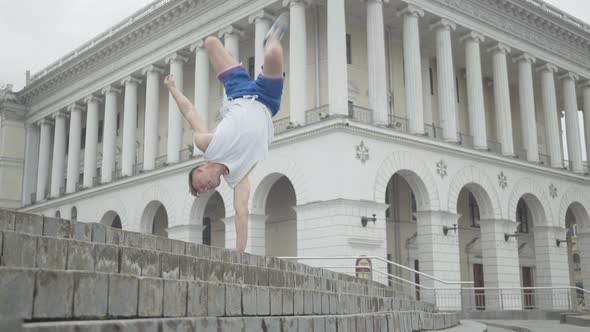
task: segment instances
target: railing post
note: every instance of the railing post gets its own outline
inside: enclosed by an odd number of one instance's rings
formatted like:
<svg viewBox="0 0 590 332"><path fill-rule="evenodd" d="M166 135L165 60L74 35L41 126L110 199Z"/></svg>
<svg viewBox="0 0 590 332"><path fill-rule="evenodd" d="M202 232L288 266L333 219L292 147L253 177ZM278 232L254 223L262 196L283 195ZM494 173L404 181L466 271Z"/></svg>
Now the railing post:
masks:
<svg viewBox="0 0 590 332"><path fill-rule="evenodd" d="M500 311L503 311L504 309L503 297L503 293L502 289L499 289L499 293L500 297L499 295L500 303Z"/></svg>

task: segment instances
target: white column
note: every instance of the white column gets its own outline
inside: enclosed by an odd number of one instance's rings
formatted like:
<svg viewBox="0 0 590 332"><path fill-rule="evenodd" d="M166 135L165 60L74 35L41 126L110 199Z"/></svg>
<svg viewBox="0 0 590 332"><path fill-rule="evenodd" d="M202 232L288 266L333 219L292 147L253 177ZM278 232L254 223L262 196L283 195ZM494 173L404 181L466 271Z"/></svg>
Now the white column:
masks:
<svg viewBox="0 0 590 332"><path fill-rule="evenodd" d="M138 86L141 81L135 77L129 76L121 81L121 84L125 86L124 107L123 135L122 154L122 176L129 176L133 175L133 167L135 162L136 150L135 152L136 136L137 106L137 98Z"/></svg>
<svg viewBox="0 0 590 332"><path fill-rule="evenodd" d="M581 144L581 139L579 125L578 108L576 90L576 81L580 78L576 73L569 72L559 77L562 81L562 86L564 97L564 104L566 124L566 129L568 152L568 158L571 170L576 173L583 173L582 153Z"/></svg>
<svg viewBox="0 0 590 332"><path fill-rule="evenodd" d="M64 177L65 159L66 151L65 147L66 143L66 123L67 115L65 112L59 111L53 115L55 121L53 154L50 197L59 197L61 188L64 184Z"/></svg>
<svg viewBox="0 0 590 332"><path fill-rule="evenodd" d="M388 113L387 80L386 70L385 45L385 38L383 16L383 3L390 0L365 0L367 4L367 41L368 63L368 77L369 105L373 112L373 120L375 124L389 124ZM422 134L424 130L423 119L420 124L421 131L418 132ZM419 71L419 84L421 87L421 71ZM420 57L417 58L418 66L420 66Z"/></svg>
<svg viewBox="0 0 590 332"><path fill-rule="evenodd" d="M565 287L569 286L569 274L567 252L567 244L562 242L558 248L556 240L565 240L567 231L566 228L541 226L535 226L533 230L534 236L536 263L536 275L537 287ZM563 310L568 308L570 302L567 298L569 293L562 290L552 292L548 290L540 292L535 296L540 309L547 310Z"/></svg>
<svg viewBox="0 0 590 332"><path fill-rule="evenodd" d="M586 154L586 160L588 167L587 172L590 172L590 79L581 84L580 87L582 91L583 97L583 108L584 128L585 132Z"/></svg>
<svg viewBox="0 0 590 332"><path fill-rule="evenodd" d="M180 160L180 152L182 148L183 124L183 117L176 102L169 92L168 129L167 152L167 163L170 164L178 163ZM183 92L183 83L184 79L183 70L184 65L188 60L188 58L176 53L165 59L166 63L169 63L170 67L170 73L175 79L177 89L181 92Z"/></svg>
<svg viewBox="0 0 590 332"><path fill-rule="evenodd" d="M483 80L481 66L480 44L485 40L484 36L480 33L472 31L461 38L465 44L467 91L468 107L468 113L470 133L474 141L474 148L483 150L487 150L487 134L486 127L485 106L483 90Z"/></svg>
<svg viewBox="0 0 590 332"><path fill-rule="evenodd" d="M39 155L38 161L36 195L36 201L38 202L46 199L46 192L48 180L49 164L50 149L51 141L51 127L53 123L50 119L43 119L39 122L40 130Z"/></svg>
<svg viewBox="0 0 590 332"><path fill-rule="evenodd" d="M537 68L537 72L541 72L542 94L544 115L545 127L545 138L547 153L549 156L551 167L558 168L563 168L563 160L560 142L561 141L559 132L556 93L554 74L558 70L556 66L552 64L546 64Z"/></svg>
<svg viewBox="0 0 590 332"><path fill-rule="evenodd" d="M151 170L155 169L155 163L158 153L159 131L160 88L160 82L161 76L164 72L163 69L153 65L151 65L143 70L143 74L146 75L146 94L145 117L144 142L144 151L143 170Z"/></svg>
<svg viewBox="0 0 590 332"><path fill-rule="evenodd" d="M115 170L116 140L116 122L118 102L117 101L118 96L122 91L111 86L108 86L101 91L105 96L105 111L103 129L103 151L101 171L101 183L107 183L112 181L113 171Z"/></svg>
<svg viewBox="0 0 590 332"><path fill-rule="evenodd" d="M528 53L521 54L513 59L518 65L519 81L519 95L521 122L521 127L523 138L524 148L526 149L527 161L536 163L539 162L536 119L535 114L535 105L534 90L532 69L532 65L537 59Z"/></svg>
<svg viewBox="0 0 590 332"><path fill-rule="evenodd" d="M431 25L431 29L436 31L437 77L438 75L438 103L440 118L440 122L443 129L443 140L451 142L457 142L457 128L456 95L455 76L454 71L452 50L451 31L456 29L456 24L446 19L442 19Z"/></svg>
<svg viewBox="0 0 590 332"><path fill-rule="evenodd" d="M31 204L36 199L31 196L36 190L38 169L40 134L40 129L38 125L34 123L25 123L26 133L24 164L24 167L22 183L22 191L21 202L23 206Z"/></svg>
<svg viewBox="0 0 590 332"><path fill-rule="evenodd" d="M97 164L98 124L99 126L99 105L104 99L94 96L90 96L85 99L87 105L86 130L84 157L84 164L83 187L88 188L92 187L95 183Z"/></svg>
<svg viewBox="0 0 590 332"><path fill-rule="evenodd" d="M199 40L194 44L190 46L190 50L195 52L195 79L194 102L196 112L200 115L204 122L208 126L209 99L210 83L209 81L210 77L210 70L208 56L203 40ZM198 149L195 144L194 149L194 155L202 154L203 152Z"/></svg>
<svg viewBox="0 0 590 332"><path fill-rule="evenodd" d="M327 0L327 41L328 63L328 101L331 114L348 116L348 82L346 49L346 33L345 2L341 0Z"/></svg>
<svg viewBox="0 0 590 332"><path fill-rule="evenodd" d="M230 25L225 28L221 29L218 34L218 37L224 41L224 46L233 57L240 63L239 50L239 37L245 35L243 31L235 27ZM214 73L217 75L218 73Z"/></svg>
<svg viewBox="0 0 590 332"><path fill-rule="evenodd" d="M420 8L411 4L397 11L397 15L403 17L403 41L404 73L406 109L406 114L409 124L409 132L417 134L424 134L424 126L423 95L428 92L423 92L420 43L419 18L424 17L424 11Z"/></svg>
<svg viewBox="0 0 590 332"><path fill-rule="evenodd" d="M286 0L282 3L289 6L290 10L289 51L289 76L288 78L289 94L290 123L294 126L305 124L305 113L307 106L307 44L306 21L306 1L300 0Z"/></svg>
<svg viewBox="0 0 590 332"><path fill-rule="evenodd" d="M423 98L423 121L425 125L432 125L433 121L432 106L432 96L430 88L430 78L431 62L428 57L423 57L421 62L422 78L422 90L421 90Z"/></svg>
<svg viewBox="0 0 590 332"><path fill-rule="evenodd" d="M513 137L512 128L511 107L509 89L508 73L506 55L511 52L510 47L502 43L501 42L487 50L492 53L493 67L494 102L495 106L496 124L498 140L501 145L501 151L504 156L514 156Z"/></svg>
<svg viewBox="0 0 590 332"><path fill-rule="evenodd" d="M255 75L254 79L262 72L261 68L264 63L264 47L263 42L266 35L275 17L266 11L261 10L249 16L248 20L249 24L255 24L255 47L254 45L255 53ZM293 14L291 11L290 18L291 25L290 27L291 35L293 32ZM305 26L302 28L305 29Z"/></svg>
<svg viewBox="0 0 590 332"><path fill-rule="evenodd" d="M480 220L481 232L481 250L483 255L484 277L485 287L498 288L498 291L490 290L491 293L486 292L486 309L494 311L509 310L522 310L522 305L521 297L519 291L511 291L510 288L520 287L520 273L519 264L518 243L514 238L510 238L506 242L504 234L514 234L517 225L514 222L507 220Z"/></svg>
<svg viewBox="0 0 590 332"><path fill-rule="evenodd" d="M166 230L168 235L168 238L198 244L202 244L204 226L200 224L189 224L185 225L179 225L167 228Z"/></svg>
<svg viewBox="0 0 590 332"><path fill-rule="evenodd" d="M445 236L443 232L443 226L451 227L458 222L459 215L438 211L422 211L414 214L417 218L417 241L419 252L420 271L424 273L445 281L458 282L461 278L460 274L459 243L458 231L450 230ZM460 293L456 285L451 285L445 284L426 278L421 278L421 284L427 287L439 289L436 294L436 301L437 307L441 310L460 310L461 306ZM431 292L423 296L434 300ZM451 290L442 290L446 288L455 288Z"/></svg>
<svg viewBox="0 0 590 332"><path fill-rule="evenodd" d="M75 193L79 176L81 140L82 114L82 107L78 104L73 104L67 109L70 113L70 121L69 140L68 153L67 170L66 189L66 193Z"/></svg>

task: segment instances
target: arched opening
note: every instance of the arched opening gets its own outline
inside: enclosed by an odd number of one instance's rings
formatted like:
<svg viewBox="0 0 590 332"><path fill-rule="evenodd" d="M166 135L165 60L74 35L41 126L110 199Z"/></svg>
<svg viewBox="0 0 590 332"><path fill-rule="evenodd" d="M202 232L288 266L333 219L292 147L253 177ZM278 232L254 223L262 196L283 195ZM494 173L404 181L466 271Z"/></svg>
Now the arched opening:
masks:
<svg viewBox="0 0 590 332"><path fill-rule="evenodd" d="M168 215L166 209L163 204L159 201L151 201L145 208L141 218L141 223L143 232L163 237L167 237L168 219Z"/></svg>
<svg viewBox="0 0 590 332"><path fill-rule="evenodd" d="M266 223L265 226L265 241L266 255L279 256L297 256L297 214L294 208L297 204L295 190L290 180L286 176L282 176L275 181L267 195L265 206Z"/></svg>
<svg viewBox="0 0 590 332"><path fill-rule="evenodd" d="M535 293L533 289L537 284L536 279L537 275L536 266L536 258L534 232L534 225L541 222L535 217L539 214L533 214L532 208L536 208L541 204L536 197L530 194L525 194L518 202L516 210L517 236L519 264L521 283L521 287L524 287L522 298L522 307L525 309L535 309L537 305L535 297Z"/></svg>
<svg viewBox="0 0 590 332"><path fill-rule="evenodd" d="M567 248L570 283L571 286L575 286L580 288L584 288L584 275L582 267L584 266L583 260L585 253L581 249L584 245L578 237L578 229L589 223L588 214L584 207L579 202L573 202L568 208L565 217L565 225L568 230L567 233ZM578 302L586 301L584 298L584 294L578 293L577 298ZM589 268L584 265L585 270Z"/></svg>
<svg viewBox="0 0 590 332"><path fill-rule="evenodd" d="M202 237L202 243L208 245L225 248L225 225L222 219L226 217L223 199L219 193L215 192L208 200L203 217L202 223L204 227Z"/></svg>
<svg viewBox="0 0 590 332"><path fill-rule="evenodd" d="M122 225L120 217L116 212L111 210L111 211L106 212L101 219L100 223L113 228L122 229Z"/></svg>
<svg viewBox="0 0 590 332"><path fill-rule="evenodd" d="M55 212L55 218L61 218L61 214L59 210Z"/></svg>
<svg viewBox="0 0 590 332"><path fill-rule="evenodd" d="M77 217L78 213L77 214L77 209L74 205L71 209L71 220L73 221L77 221Z"/></svg>

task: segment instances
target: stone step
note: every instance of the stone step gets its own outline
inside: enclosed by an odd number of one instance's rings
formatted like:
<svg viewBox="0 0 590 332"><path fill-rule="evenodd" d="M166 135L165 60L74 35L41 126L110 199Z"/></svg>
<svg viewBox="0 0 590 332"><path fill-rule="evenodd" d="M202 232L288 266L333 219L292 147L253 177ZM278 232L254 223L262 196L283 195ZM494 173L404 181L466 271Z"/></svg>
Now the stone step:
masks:
<svg viewBox="0 0 590 332"><path fill-rule="evenodd" d="M285 287L330 292L387 297L395 297L395 292L389 289L322 277L310 276L268 267L263 267L205 259L193 256L176 254L129 247L28 234L5 231L0 233L0 265L7 267L16 267L113 273L150 277L160 277L170 279L194 280L277 287Z"/></svg>
<svg viewBox="0 0 590 332"><path fill-rule="evenodd" d="M149 318L199 316L210 317L273 316L334 315L412 310L422 312L430 312L429 307L419 302L390 298L281 287L259 286L189 280L178 280L107 273L76 271L63 271L44 269L11 268L1 267L0 272L0 319L18 317L27 321L114 318L131 318L144 317Z"/></svg>
<svg viewBox="0 0 590 332"><path fill-rule="evenodd" d="M146 234L112 228L99 223L87 223L54 218L7 210L0 209L0 231L12 231L37 236L44 236L62 238L95 243L144 249L152 251L171 253L181 255L185 255L229 263L271 268L316 277L321 277L387 289L393 291L382 284L368 280L356 278L352 276L320 268L271 257L258 256L227 249L195 244ZM408 297L404 294L394 294L398 296Z"/></svg>
<svg viewBox="0 0 590 332"><path fill-rule="evenodd" d="M215 332L219 331L230 332L236 331L255 332L263 331L272 332L385 332L408 332L424 330L439 330L456 325L459 321L459 313L428 313L417 311L400 311L398 312L385 312L373 314L340 315L328 316L273 316L251 317L200 317L114 320L53 322L31 323L25 324L23 330L27 332L85 332L108 331L175 332Z"/></svg>

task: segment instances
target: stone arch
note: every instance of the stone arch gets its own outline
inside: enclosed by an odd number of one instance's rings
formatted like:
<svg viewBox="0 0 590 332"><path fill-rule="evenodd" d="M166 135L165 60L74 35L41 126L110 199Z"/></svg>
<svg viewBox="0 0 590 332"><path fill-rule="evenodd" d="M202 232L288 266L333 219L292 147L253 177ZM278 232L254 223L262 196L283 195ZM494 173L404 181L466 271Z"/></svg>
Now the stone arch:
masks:
<svg viewBox="0 0 590 332"><path fill-rule="evenodd" d="M167 224L166 228L170 227L169 210L162 202L157 200L153 200L146 205L142 214L140 221L140 232L148 234L152 234L154 226L154 219L159 209L163 207L166 214L167 220Z"/></svg>
<svg viewBox="0 0 590 332"><path fill-rule="evenodd" d="M452 180L449 188L448 203L447 211L457 214L457 205L460 192L465 187L471 191L474 196L480 211L480 216L482 220L495 219L501 219L502 215L500 200L498 194L489 178L481 171L472 166L468 166L459 171Z"/></svg>
<svg viewBox="0 0 590 332"><path fill-rule="evenodd" d="M140 197L141 201L137 204L136 220L139 227L139 231L144 232L146 229L146 225L143 223L144 219L144 213L149 204L153 201L157 201L161 203L164 207L167 213L168 221L168 227L176 226L175 211L175 205L169 192L162 186L158 185L154 185L147 189ZM152 211L155 215L156 210ZM150 229L148 233L152 233Z"/></svg>
<svg viewBox="0 0 590 332"><path fill-rule="evenodd" d="M440 201L437 186L432 175L423 162L415 157L416 155L406 151L394 152L390 157L383 161L377 172L374 189L374 201L378 203L385 203L385 195L390 178L397 173L401 175L408 183L415 194L418 211L436 210L440 210Z"/></svg>
<svg viewBox="0 0 590 332"><path fill-rule="evenodd" d="M100 223L105 225L109 227L111 227L118 228L112 224L118 216L119 220L120 223L122 219L120 216L117 212L113 210L108 210L103 216L100 220ZM120 226L122 230L122 224L118 225Z"/></svg>
<svg viewBox="0 0 590 332"><path fill-rule="evenodd" d="M535 181L529 178L524 178L515 183L514 188L508 201L507 218L512 221L516 222L517 205L520 199L523 198L527 204L532 213L534 226L550 226L554 225L550 202L547 194L543 188Z"/></svg>
<svg viewBox="0 0 590 332"><path fill-rule="evenodd" d="M129 220L127 214L127 210L121 199L116 199L112 197L106 199L102 201L100 205L101 209L98 210L96 215L95 220L102 223L102 220L107 212L112 211L116 213L120 217L122 229L128 229L129 224Z"/></svg>
<svg viewBox="0 0 590 332"><path fill-rule="evenodd" d="M567 190L561 200L557 222L559 227L566 227L566 215L567 211L570 206L579 226L577 227L590 227L590 219L589 215L590 207L590 199L588 198L588 194L584 193L581 189L575 187Z"/></svg>
<svg viewBox="0 0 590 332"><path fill-rule="evenodd" d="M288 178L293 187L298 204L301 204L307 201L307 194L306 196L307 185L303 171L298 167L296 163L287 157L283 158L279 157L276 164L273 160L272 168L265 172L264 168L260 169L258 177L254 178L252 182L259 183L252 195L250 206L252 213L264 214L265 208L266 198L271 189L272 185L281 177L284 176Z"/></svg>

